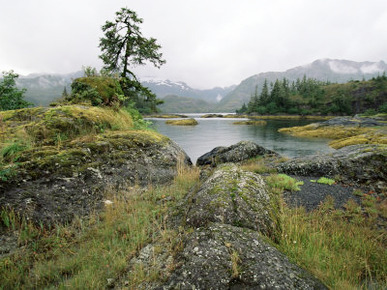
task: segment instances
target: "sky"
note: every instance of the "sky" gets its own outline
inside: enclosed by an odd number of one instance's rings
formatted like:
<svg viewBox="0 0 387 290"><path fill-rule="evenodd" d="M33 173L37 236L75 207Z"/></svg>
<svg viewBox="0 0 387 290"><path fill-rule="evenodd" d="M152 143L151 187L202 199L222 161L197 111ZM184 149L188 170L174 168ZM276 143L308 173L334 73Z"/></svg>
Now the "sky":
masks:
<svg viewBox="0 0 387 290"><path fill-rule="evenodd" d="M81 70L83 66L101 68L99 40L103 35L101 27L107 20L114 21L116 12L124 6L134 11L144 20L140 27L143 36L156 38L166 63L159 70L150 64L132 68L136 75L143 79L166 79L185 82L193 88L203 89L236 85L246 78L258 73L272 71L282 71L323 58L342 59L357 61L387 61L387 0L198 0L15 0L0 0L0 71L12 70L22 75L33 73L68 73Z"/></svg>

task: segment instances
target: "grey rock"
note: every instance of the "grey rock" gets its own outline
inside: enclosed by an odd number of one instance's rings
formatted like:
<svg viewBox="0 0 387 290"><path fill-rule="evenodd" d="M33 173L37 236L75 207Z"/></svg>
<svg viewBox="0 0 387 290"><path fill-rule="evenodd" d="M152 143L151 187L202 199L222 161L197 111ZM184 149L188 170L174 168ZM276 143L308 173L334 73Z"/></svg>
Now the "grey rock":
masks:
<svg viewBox="0 0 387 290"><path fill-rule="evenodd" d="M362 117L358 116L353 116L355 117L338 117L319 123L320 126L345 126L364 127L381 126L386 125L383 123L378 121L378 120L371 118Z"/></svg>
<svg viewBox="0 0 387 290"><path fill-rule="evenodd" d="M228 147L222 147L222 146L214 148L213 150L199 157L196 164L198 166L210 165L215 166L222 163L233 162L239 162L250 159L256 156L271 155L279 156L276 152L266 149L251 141L240 141L239 143L232 145Z"/></svg>
<svg viewBox="0 0 387 290"><path fill-rule="evenodd" d="M382 145L355 145L343 147L332 153L293 159L277 165L277 171L288 174L304 176L322 176L334 178L338 177L344 181L352 182L374 186L376 190L385 188L387 183L387 147Z"/></svg>
<svg viewBox="0 0 387 290"><path fill-rule="evenodd" d="M186 222L190 225L197 227L204 226L210 222L217 222L254 229L268 235L273 232L274 223L271 216L271 211L273 211L273 205L270 201L270 197L264 181L261 176L253 173L242 170L234 164L223 164L203 183L199 190L189 196L188 211L186 218Z"/></svg>
<svg viewBox="0 0 387 290"><path fill-rule="evenodd" d="M184 240L184 249L176 258L178 266L172 273L167 281L155 289L327 289L324 285L306 271L290 262L288 258L267 243L263 239L257 232L252 230L219 223L211 223L206 227L198 229L191 234L187 234Z"/></svg>
<svg viewBox="0 0 387 290"><path fill-rule="evenodd" d="M65 148L60 155L57 151L37 152L27 153L19 158L20 165L15 175L6 180L0 181L0 207L11 208L21 213L29 219L38 223L42 222L45 224L70 222L75 216L84 216L95 210L101 209L104 205L103 201L106 191L117 191L122 188L133 185L162 184L172 181L177 173L177 167L179 163L192 164L185 152L175 143L166 137L161 141L149 140L142 136L142 140L137 135L122 133L101 136L99 142L74 144L72 148Z"/></svg>

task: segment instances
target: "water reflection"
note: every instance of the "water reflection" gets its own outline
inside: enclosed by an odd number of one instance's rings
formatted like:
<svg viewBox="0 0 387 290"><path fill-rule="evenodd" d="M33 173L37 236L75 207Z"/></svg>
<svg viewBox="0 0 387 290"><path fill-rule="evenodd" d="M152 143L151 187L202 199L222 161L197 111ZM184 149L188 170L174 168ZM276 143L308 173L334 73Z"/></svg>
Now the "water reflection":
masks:
<svg viewBox="0 0 387 290"><path fill-rule="evenodd" d="M252 125L234 125L235 119L217 118L210 119L194 118L200 123L196 126L173 126L165 124L165 119L150 119L158 132L169 137L181 146L195 163L198 157L218 146L229 146L243 140L251 140L264 147L275 151L287 157L296 157L315 154L319 152L329 152L334 151L328 145L328 140L324 139L299 138L276 132L279 128L295 126L300 126L312 123L310 120L268 120L266 126Z"/></svg>

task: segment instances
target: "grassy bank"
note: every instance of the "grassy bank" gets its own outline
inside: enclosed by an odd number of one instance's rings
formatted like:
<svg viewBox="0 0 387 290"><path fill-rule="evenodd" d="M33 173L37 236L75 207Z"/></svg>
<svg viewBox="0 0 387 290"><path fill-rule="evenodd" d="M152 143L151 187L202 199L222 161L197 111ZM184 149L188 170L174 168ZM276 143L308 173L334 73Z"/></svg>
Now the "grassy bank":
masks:
<svg viewBox="0 0 387 290"><path fill-rule="evenodd" d="M317 124L311 124L304 126L299 126L287 128L282 128L277 131L284 133L290 134L294 136L300 137L321 138L334 139L329 144L332 148L337 149L350 145L363 144L387 144L387 138L386 129L379 127L362 127L340 126L320 126Z"/></svg>
<svg viewBox="0 0 387 290"><path fill-rule="evenodd" d="M34 225L17 217L11 212L2 212L1 232L7 236L16 236L19 247L11 254L0 257L0 272L1 288L7 289L24 288L41 288L48 287L78 289L99 289L107 287L111 280L124 275L127 270L129 260L146 244L165 235L165 216L169 208L184 196L187 192L198 180L198 170L181 167L173 185L161 187L156 186L150 187L145 191L139 188L133 188L120 192L106 192L107 199L106 208L101 215L93 215L86 219L78 219L71 224L64 226L58 225L50 229ZM131 273L127 278L127 285L132 286L141 274Z"/></svg>

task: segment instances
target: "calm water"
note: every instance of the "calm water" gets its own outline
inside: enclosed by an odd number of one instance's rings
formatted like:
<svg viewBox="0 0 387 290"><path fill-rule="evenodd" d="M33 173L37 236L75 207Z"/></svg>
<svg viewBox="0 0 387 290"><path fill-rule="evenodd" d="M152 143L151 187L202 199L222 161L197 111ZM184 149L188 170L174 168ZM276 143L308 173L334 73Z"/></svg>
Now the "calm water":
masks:
<svg viewBox="0 0 387 290"><path fill-rule="evenodd" d="M267 120L267 126L241 125L235 125L232 123L239 119L215 118L205 119L201 118L197 115L193 115L199 124L195 126L174 126L165 124L166 119L150 119L158 132L169 137L182 147L190 157L194 164L198 157L218 146L229 146L243 140L250 140L268 149L274 150L284 156L291 157L296 157L315 154L319 152L329 152L334 151L328 145L329 140L323 139L299 138L276 132L280 128L305 125L314 122L309 120L299 120L295 121L283 120Z"/></svg>

